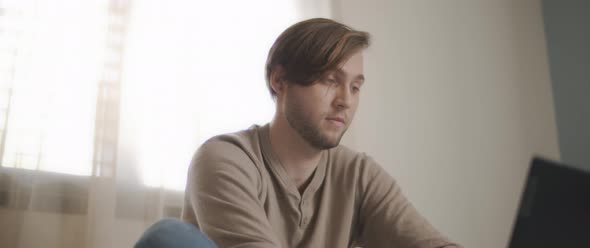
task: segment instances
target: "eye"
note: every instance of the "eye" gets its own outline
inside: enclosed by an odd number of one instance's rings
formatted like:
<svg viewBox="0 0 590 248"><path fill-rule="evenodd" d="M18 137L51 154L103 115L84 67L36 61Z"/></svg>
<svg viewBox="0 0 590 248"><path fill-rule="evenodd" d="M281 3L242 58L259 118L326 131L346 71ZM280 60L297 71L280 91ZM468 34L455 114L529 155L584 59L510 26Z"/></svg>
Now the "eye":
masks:
<svg viewBox="0 0 590 248"><path fill-rule="evenodd" d="M331 77L327 77L321 80L320 79L321 84L322 84L328 87L336 87L334 86L338 85L338 81L335 78Z"/></svg>
<svg viewBox="0 0 590 248"><path fill-rule="evenodd" d="M353 86L352 89L353 92L356 93L360 92L360 87L358 86Z"/></svg>
<svg viewBox="0 0 590 248"><path fill-rule="evenodd" d="M335 79L331 78L326 78L324 81L325 83L330 84L336 84L337 82Z"/></svg>

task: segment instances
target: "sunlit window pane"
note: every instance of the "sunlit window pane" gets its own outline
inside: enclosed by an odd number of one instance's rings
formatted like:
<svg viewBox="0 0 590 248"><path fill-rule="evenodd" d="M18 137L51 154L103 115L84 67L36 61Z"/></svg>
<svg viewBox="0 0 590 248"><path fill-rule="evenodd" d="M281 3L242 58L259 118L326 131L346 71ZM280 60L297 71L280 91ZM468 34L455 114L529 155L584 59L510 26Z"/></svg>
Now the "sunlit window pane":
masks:
<svg viewBox="0 0 590 248"><path fill-rule="evenodd" d="M130 32L123 80L122 101L124 118L134 123L137 140L138 157L144 184L182 190L186 182L187 168L195 149L207 139L215 135L244 129L255 123L264 124L271 119L275 106L266 88L264 77L264 67L267 53L275 38L299 17L294 1L257 0L253 1L172 1L178 5L152 1L148 1L135 6Z"/></svg>
<svg viewBox="0 0 590 248"><path fill-rule="evenodd" d="M10 104L2 162L2 166L83 175L91 175L97 85L102 69L105 40L106 1L63 1L9 1L3 4L4 19L3 32L9 39L0 41L4 54L13 54L3 59L7 62L4 69L12 74L4 83L4 89L10 88Z"/></svg>
<svg viewBox="0 0 590 248"><path fill-rule="evenodd" d="M187 169L194 151L207 139L215 135L244 129L253 124L264 124L272 118L274 104L265 85L264 68L267 53L275 38L287 27L301 18L298 1L291 0L213 1L163 1L159 0L129 1L104 0L88 1L64 0L59 1L19 0L1 2L0 41L0 116L0 130L5 136L1 158L2 166L80 175L112 176L154 187L182 190L186 182Z"/></svg>

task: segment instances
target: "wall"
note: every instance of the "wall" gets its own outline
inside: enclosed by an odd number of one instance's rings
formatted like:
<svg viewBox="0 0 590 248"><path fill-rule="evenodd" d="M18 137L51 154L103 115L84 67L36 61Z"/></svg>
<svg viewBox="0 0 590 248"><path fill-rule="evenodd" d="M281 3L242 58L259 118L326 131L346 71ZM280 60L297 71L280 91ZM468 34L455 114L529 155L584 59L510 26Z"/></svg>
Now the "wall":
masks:
<svg viewBox="0 0 590 248"><path fill-rule="evenodd" d="M573 0L542 0L545 29L547 39L549 60L559 138L559 144L562 160L566 163L585 168L590 170L590 100L589 96L590 90L590 2Z"/></svg>
<svg viewBox="0 0 590 248"><path fill-rule="evenodd" d="M534 153L558 160L559 154L540 2L532 0L522 1L480 1L368 0L364 1L334 0L333 17L358 29L369 31L373 37L372 47L366 52L365 63L366 82L363 89L359 111L345 143L374 157L397 179L410 199L423 214L440 230L466 247L498 248L507 246L529 162Z"/></svg>

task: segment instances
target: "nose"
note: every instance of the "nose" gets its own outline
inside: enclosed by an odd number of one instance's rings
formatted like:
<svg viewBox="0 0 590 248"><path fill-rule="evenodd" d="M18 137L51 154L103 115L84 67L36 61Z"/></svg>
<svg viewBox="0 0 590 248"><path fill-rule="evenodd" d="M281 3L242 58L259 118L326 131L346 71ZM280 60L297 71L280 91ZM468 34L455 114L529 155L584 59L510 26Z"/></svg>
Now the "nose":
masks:
<svg viewBox="0 0 590 248"><path fill-rule="evenodd" d="M352 90L345 84L341 84L338 88L334 102L335 106L339 109L347 109L351 107L353 99L352 92Z"/></svg>

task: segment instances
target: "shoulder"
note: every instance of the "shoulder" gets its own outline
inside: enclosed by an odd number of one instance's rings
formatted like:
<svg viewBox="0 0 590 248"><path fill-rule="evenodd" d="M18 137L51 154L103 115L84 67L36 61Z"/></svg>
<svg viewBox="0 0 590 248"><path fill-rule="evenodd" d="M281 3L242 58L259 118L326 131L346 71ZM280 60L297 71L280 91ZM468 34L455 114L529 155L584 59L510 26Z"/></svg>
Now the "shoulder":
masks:
<svg viewBox="0 0 590 248"><path fill-rule="evenodd" d="M371 178L384 171L380 165L369 155L364 152L360 152L343 145L340 145L330 150L330 165L335 173L345 178L354 179L358 180L362 178Z"/></svg>
<svg viewBox="0 0 590 248"><path fill-rule="evenodd" d="M242 161L247 158L253 162L258 162L261 156L259 135L258 135L260 127L255 125L245 130L214 136L203 143L196 152L194 158L206 157L214 159L233 160L238 159Z"/></svg>
<svg viewBox="0 0 590 248"><path fill-rule="evenodd" d="M191 162L189 173L204 176L221 173L236 174L245 175L253 180L258 177L258 167L262 160L261 157L258 133L258 126L254 126L246 130L215 136L209 139L200 146L195 153Z"/></svg>
<svg viewBox="0 0 590 248"><path fill-rule="evenodd" d="M330 150L330 159L333 163L339 167L345 167L348 169L362 169L366 167L371 167L378 166L374 159L370 156L364 152L360 152L343 145L340 145Z"/></svg>

